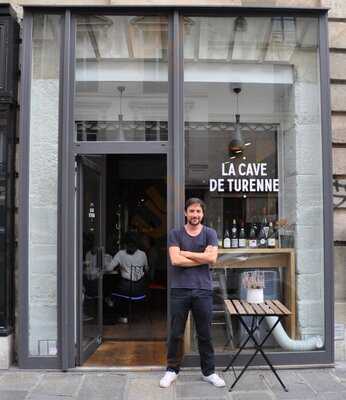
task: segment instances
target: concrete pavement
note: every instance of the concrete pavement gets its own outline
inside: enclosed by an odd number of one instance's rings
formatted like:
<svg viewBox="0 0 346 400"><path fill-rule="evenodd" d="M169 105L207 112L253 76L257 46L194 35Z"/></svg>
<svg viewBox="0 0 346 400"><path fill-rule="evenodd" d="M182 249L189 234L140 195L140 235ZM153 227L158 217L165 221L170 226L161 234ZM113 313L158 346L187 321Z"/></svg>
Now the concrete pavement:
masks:
<svg viewBox="0 0 346 400"><path fill-rule="evenodd" d="M249 370L241 379L234 390L230 393L227 388L216 388L208 383L201 381L199 370L183 370L178 379L169 389L161 389L158 384L162 371L134 372L92 371L77 370L69 372L31 371L12 369L0 372L0 400L162 400L212 400L301 400L346 400L346 363L338 363L335 369L311 369L279 370L280 375L289 389L288 393L284 392L274 376L269 370ZM228 384L234 379L231 371L223 375Z"/></svg>

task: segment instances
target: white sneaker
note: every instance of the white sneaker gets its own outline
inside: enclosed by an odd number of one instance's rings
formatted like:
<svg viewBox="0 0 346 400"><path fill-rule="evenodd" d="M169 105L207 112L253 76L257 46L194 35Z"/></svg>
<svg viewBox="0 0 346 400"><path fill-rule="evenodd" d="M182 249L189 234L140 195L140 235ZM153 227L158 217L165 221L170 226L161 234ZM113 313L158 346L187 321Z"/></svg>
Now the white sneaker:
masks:
<svg viewBox="0 0 346 400"><path fill-rule="evenodd" d="M226 385L224 380L215 373L212 374L208 376L205 376L203 375L202 379L207 382L208 382L217 387L225 387Z"/></svg>
<svg viewBox="0 0 346 400"><path fill-rule="evenodd" d="M177 373L170 371L166 371L165 375L161 378L160 383L160 387L165 388L167 388L177 379L178 375Z"/></svg>

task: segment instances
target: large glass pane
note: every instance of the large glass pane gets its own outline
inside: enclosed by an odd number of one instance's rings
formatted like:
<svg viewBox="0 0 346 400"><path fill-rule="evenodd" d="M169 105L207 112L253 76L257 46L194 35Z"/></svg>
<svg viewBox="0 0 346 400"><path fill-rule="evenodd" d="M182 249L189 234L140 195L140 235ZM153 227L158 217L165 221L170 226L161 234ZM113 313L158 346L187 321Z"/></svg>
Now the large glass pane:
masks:
<svg viewBox="0 0 346 400"><path fill-rule="evenodd" d="M222 352L238 346L246 332L224 312L224 299L246 299L248 291L244 277L246 271L261 270L264 274L264 296L267 300L278 299L292 311L292 316L286 319L283 331L274 334L268 345L274 351L298 351L321 349L324 340L323 267L323 237L322 164L318 30L318 20L314 18L288 17L238 17L233 18L213 17L191 17L186 19L184 28L185 110L186 197L196 196L205 200L207 207L206 223L217 231L219 242L219 262L213 269L214 289L214 316L212 328L216 350ZM195 330L191 329L191 351L197 351ZM304 340L298 346L297 339Z"/></svg>
<svg viewBox="0 0 346 400"><path fill-rule="evenodd" d="M77 18L76 47L75 138L80 141L158 141L167 140L168 98L167 35L168 21L166 16L107 16L81 16Z"/></svg>
<svg viewBox="0 0 346 400"><path fill-rule="evenodd" d="M29 247L28 251L29 285L29 355L54 356L57 352L56 342L57 338L57 208L58 166L58 122L59 100L60 27L61 16L56 15L35 15L33 19L33 42L30 121L29 178Z"/></svg>

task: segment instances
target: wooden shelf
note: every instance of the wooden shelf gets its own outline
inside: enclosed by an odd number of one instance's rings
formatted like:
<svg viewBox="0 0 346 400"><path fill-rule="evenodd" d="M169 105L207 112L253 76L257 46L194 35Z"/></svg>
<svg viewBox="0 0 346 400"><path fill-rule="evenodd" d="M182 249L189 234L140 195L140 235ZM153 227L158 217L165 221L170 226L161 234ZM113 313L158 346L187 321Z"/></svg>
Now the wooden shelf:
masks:
<svg viewBox="0 0 346 400"><path fill-rule="evenodd" d="M245 248L227 249L219 248L218 250L218 254L281 254L294 253L294 249L292 248Z"/></svg>

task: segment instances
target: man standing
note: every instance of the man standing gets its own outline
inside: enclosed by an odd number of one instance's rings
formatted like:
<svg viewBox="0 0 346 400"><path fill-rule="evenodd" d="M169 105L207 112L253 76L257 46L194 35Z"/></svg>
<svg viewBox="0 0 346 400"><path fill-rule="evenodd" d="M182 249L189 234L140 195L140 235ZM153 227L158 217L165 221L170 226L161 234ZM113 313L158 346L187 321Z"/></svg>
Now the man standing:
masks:
<svg viewBox="0 0 346 400"><path fill-rule="evenodd" d="M215 372L214 350L211 340L211 330L213 297L211 276L209 265L215 263L217 258L217 248L218 244L216 232L212 229L202 224L205 210L205 205L203 201L197 198L190 198L185 205L185 215L187 222L182 228L171 230L168 240L169 253L172 266L171 275L171 329L168 343L167 364L167 370L160 382L160 386L166 388L177 379L183 354L182 348L184 332L187 318L190 310L194 319L197 333L201 368L203 375L202 379L218 387L225 387L225 382Z"/></svg>

